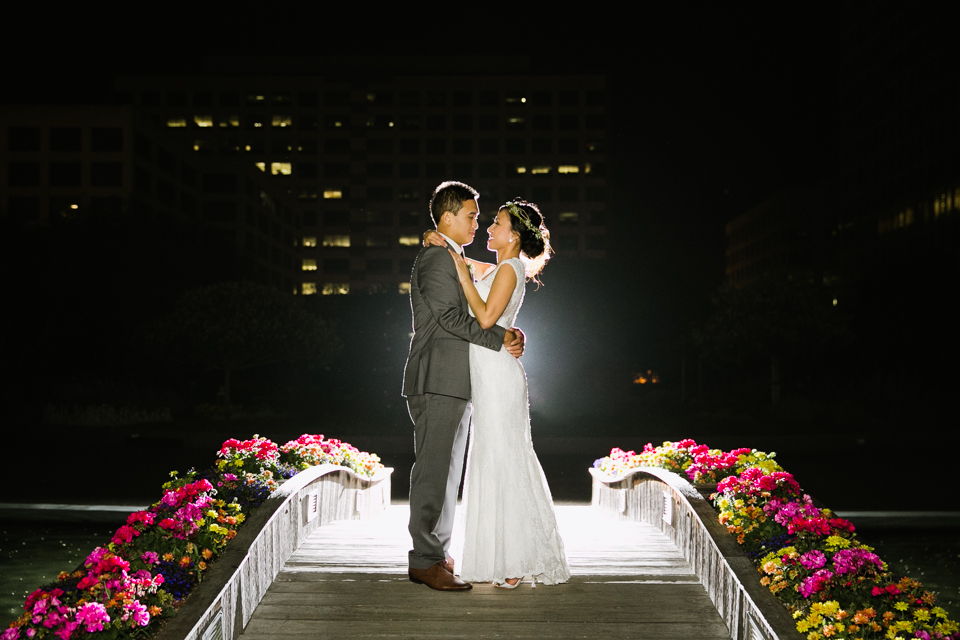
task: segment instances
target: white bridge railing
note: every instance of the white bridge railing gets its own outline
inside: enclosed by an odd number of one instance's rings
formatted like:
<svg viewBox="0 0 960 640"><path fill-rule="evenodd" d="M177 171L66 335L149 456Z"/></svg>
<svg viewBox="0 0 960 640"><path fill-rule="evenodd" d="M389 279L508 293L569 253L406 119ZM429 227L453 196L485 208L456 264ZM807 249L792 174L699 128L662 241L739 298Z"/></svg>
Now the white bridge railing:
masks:
<svg viewBox="0 0 960 640"><path fill-rule="evenodd" d="M735 640L797 640L801 638L792 618L772 593L760 584L757 569L734 539L718 521L717 513L692 484L674 473L654 468L635 469L623 477L613 479L592 467L592 505L607 515L622 520L641 521L658 527L671 539L694 569Z"/></svg>
<svg viewBox="0 0 960 640"><path fill-rule="evenodd" d="M335 465L322 465L304 470L283 484L253 513L174 618L170 619L156 636L156 640L235 640L246 626L260 601L288 558L317 527L332 521L375 517L390 505L392 468L381 469L372 479L363 478L347 468Z"/></svg>

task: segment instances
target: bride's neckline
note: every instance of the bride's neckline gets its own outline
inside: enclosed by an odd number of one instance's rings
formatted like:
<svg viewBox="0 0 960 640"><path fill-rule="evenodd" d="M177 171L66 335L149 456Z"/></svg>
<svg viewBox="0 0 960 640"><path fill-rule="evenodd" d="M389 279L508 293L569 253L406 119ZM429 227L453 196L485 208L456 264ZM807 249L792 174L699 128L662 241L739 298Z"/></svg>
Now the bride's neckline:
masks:
<svg viewBox="0 0 960 640"><path fill-rule="evenodd" d="M480 282L485 280L498 270L501 265L506 263L512 260L519 260L519 257L514 257L508 258L498 263L492 268L487 271L477 282Z"/></svg>

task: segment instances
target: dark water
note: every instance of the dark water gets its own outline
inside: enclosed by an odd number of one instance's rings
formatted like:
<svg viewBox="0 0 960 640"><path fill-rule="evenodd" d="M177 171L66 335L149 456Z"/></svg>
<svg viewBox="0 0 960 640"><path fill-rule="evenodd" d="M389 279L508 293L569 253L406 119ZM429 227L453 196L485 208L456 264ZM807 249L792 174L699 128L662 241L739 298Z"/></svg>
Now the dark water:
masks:
<svg viewBox="0 0 960 640"><path fill-rule="evenodd" d="M122 523L122 518L117 524L53 522L33 523L0 521L0 626L4 627L22 613L22 606L27 595L43 584L56 580L59 571L74 571L95 547L108 543L117 527Z"/></svg>

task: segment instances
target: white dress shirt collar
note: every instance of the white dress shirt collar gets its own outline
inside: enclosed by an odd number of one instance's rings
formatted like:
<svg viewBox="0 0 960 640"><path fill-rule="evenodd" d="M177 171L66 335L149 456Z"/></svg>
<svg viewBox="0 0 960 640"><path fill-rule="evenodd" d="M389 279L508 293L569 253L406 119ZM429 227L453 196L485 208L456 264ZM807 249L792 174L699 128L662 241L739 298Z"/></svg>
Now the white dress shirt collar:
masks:
<svg viewBox="0 0 960 640"><path fill-rule="evenodd" d="M451 245L455 248L462 257L464 255L462 246L461 246L455 242L450 238L441 232L437 232Z"/></svg>

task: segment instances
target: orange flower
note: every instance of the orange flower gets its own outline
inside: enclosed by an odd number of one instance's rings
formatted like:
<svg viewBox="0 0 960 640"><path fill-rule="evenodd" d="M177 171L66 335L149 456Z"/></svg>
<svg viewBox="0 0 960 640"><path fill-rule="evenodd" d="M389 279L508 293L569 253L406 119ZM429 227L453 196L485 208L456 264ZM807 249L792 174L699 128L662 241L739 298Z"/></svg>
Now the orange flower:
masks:
<svg viewBox="0 0 960 640"><path fill-rule="evenodd" d="M149 614L153 617L159 616L162 612L162 608L158 606L154 605L151 605L148 609Z"/></svg>
<svg viewBox="0 0 960 640"><path fill-rule="evenodd" d="M233 539L237 534L236 530L230 529L232 530L229 530L226 537L229 540Z"/></svg>
<svg viewBox="0 0 960 640"><path fill-rule="evenodd" d="M172 553L167 553L163 554L162 559L167 562L172 562L174 558Z"/></svg>
<svg viewBox="0 0 960 640"><path fill-rule="evenodd" d="M212 557L213 553L210 549L204 548L206 549L203 549L201 556L202 555L204 559L208 560Z"/></svg>
<svg viewBox="0 0 960 640"><path fill-rule="evenodd" d="M198 564L198 567L200 571L205 571L207 567L206 563L204 561L200 561Z"/></svg>
<svg viewBox="0 0 960 640"><path fill-rule="evenodd" d="M190 558L188 556L184 556L180 559L179 563L181 567L186 567L193 563L192 562Z"/></svg>

